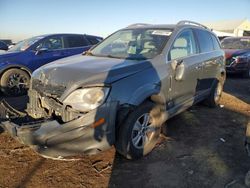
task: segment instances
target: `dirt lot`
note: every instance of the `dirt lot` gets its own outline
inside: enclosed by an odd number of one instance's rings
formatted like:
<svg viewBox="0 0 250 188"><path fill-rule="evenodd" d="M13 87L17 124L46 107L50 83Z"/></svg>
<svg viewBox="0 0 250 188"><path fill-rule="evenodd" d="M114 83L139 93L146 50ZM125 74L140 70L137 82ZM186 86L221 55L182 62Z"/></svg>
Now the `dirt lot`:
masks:
<svg viewBox="0 0 250 188"><path fill-rule="evenodd" d="M235 77L227 79L220 108L212 109L198 105L168 121L165 130L167 133L167 138L162 138L162 142L156 147L152 153L143 159L136 161L128 161L116 154L114 149L102 153L94 156L87 156L82 158L77 161L55 161L41 158L30 149L19 144L5 133L0 133L0 187L112 187L176 187L180 188L189 187L195 188L206 187L236 187L234 188L244 187L244 177L250 166L250 160L247 156L244 149L244 141L245 127L250 121L250 80ZM7 99L11 102L20 106L24 104L25 98L19 99Z"/></svg>

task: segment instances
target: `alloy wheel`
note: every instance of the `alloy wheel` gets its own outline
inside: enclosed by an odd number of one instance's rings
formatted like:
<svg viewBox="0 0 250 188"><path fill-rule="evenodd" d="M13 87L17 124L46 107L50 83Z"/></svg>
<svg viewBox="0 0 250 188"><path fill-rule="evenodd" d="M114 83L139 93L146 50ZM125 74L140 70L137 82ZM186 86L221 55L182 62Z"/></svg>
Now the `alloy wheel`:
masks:
<svg viewBox="0 0 250 188"><path fill-rule="evenodd" d="M132 130L132 142L135 148L136 147L138 149L143 149L146 145L150 143L154 136L156 129L153 125L152 122L151 118L149 113L145 113L138 118L135 123Z"/></svg>
<svg viewBox="0 0 250 188"><path fill-rule="evenodd" d="M9 89L9 90L11 93L20 94L24 92L25 92L25 91L28 86L28 80L24 75L17 73L13 73L15 74L10 75L8 80L7 85Z"/></svg>

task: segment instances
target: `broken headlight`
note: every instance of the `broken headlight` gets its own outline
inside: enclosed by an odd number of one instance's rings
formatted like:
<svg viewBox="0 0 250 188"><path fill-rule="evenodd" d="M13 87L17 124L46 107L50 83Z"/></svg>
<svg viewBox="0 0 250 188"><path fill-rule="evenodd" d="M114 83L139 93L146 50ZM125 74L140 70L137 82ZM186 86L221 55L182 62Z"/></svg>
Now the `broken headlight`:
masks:
<svg viewBox="0 0 250 188"><path fill-rule="evenodd" d="M81 111L89 111L94 109L103 104L107 97L109 92L109 88L105 87L94 87L92 88L88 88L78 89L72 92L63 102L66 105L68 105L72 107L73 109Z"/></svg>

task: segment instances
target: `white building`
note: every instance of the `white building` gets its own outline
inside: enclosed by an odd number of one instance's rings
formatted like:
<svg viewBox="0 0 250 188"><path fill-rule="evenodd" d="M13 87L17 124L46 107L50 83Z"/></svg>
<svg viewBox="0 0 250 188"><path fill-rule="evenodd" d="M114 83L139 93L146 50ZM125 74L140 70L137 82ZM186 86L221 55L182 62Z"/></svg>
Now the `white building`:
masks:
<svg viewBox="0 0 250 188"><path fill-rule="evenodd" d="M245 19L241 20L236 20L218 21L214 22L204 23L208 28L212 29L214 33L216 33L218 37L235 36L250 36L250 22L248 19Z"/></svg>

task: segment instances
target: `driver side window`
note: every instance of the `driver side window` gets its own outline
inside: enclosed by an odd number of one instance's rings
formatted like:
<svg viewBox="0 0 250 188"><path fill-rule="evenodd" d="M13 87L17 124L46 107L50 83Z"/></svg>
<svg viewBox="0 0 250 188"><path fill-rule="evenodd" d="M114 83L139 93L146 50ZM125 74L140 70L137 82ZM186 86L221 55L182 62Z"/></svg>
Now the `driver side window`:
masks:
<svg viewBox="0 0 250 188"><path fill-rule="evenodd" d="M48 50L53 50L62 49L63 47L62 42L62 38L60 37L50 37L52 38L48 38L44 40L40 43L38 45L36 48L38 50L44 48Z"/></svg>
<svg viewBox="0 0 250 188"><path fill-rule="evenodd" d="M187 57L189 56L197 53L197 50L195 40L193 34L191 30L185 30L176 38L173 44L169 53L169 60L172 60Z"/></svg>

